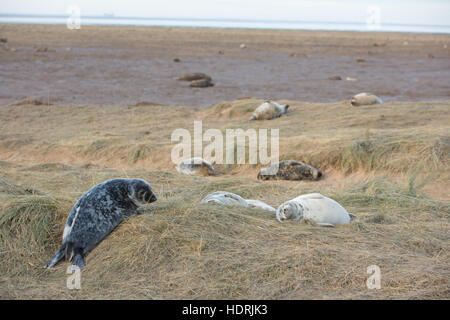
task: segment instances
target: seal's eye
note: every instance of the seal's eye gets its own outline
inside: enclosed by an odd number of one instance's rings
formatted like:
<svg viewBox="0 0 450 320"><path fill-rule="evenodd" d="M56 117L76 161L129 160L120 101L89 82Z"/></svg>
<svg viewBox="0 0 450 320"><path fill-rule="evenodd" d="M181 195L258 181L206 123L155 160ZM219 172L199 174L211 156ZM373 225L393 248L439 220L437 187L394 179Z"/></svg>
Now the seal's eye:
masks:
<svg viewBox="0 0 450 320"><path fill-rule="evenodd" d="M143 199L144 201L145 194L145 190L142 189L138 191L136 197L137 199L142 201Z"/></svg>

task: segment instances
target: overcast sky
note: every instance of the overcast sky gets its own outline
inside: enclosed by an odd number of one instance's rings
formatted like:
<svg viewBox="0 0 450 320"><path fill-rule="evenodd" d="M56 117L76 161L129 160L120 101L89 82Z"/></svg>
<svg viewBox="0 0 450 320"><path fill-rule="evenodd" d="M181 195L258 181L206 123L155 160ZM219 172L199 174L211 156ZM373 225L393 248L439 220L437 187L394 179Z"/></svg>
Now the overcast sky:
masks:
<svg viewBox="0 0 450 320"><path fill-rule="evenodd" d="M410 0L397 0L393 1L381 0L337 0L333 1L319 0L208 0L125 0L1 0L0 13L33 14L51 14L66 15L69 5L77 5L81 10L81 15L102 15L106 13L112 13L116 16L134 17L169 18L220 19L267 20L275 20L337 22L366 22L369 6L376 6L380 8L380 15L381 23L437 25L450 25L450 0L430 0L426 1Z"/></svg>

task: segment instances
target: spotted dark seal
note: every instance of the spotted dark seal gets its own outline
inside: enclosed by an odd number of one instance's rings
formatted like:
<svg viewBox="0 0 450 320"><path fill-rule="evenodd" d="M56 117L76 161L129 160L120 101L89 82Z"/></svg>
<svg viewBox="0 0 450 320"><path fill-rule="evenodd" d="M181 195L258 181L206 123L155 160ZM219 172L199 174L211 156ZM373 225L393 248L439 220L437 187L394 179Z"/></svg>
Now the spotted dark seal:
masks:
<svg viewBox="0 0 450 320"><path fill-rule="evenodd" d="M292 160L286 160L272 165L266 168L261 169L257 176L258 180L319 180L322 175L321 171L311 166L301 162Z"/></svg>
<svg viewBox="0 0 450 320"><path fill-rule="evenodd" d="M126 218L134 214L140 214L138 206L156 201L157 199L153 192L149 183L141 179L112 179L95 186L85 193L76 203L71 210L67 219L64 230L62 244L53 257L47 263L44 267L51 268L63 258L72 262L72 267L76 266L81 269L85 266L84 256L108 235L118 225Z"/></svg>

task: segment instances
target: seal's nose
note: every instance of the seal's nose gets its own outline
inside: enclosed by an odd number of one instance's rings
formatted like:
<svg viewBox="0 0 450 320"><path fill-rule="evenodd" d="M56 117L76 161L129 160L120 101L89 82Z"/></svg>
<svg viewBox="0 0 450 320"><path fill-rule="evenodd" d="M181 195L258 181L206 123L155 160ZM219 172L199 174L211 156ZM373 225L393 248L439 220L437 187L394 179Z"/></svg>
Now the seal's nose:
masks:
<svg viewBox="0 0 450 320"><path fill-rule="evenodd" d="M153 194L152 195L149 202L151 202L149 203L153 202L157 201L157 197Z"/></svg>

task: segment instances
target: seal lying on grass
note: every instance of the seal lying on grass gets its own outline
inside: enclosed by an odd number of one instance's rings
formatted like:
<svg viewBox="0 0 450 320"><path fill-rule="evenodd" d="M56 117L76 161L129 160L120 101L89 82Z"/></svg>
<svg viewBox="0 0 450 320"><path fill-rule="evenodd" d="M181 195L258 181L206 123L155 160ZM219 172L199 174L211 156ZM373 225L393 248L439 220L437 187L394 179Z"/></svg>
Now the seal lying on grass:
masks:
<svg viewBox="0 0 450 320"><path fill-rule="evenodd" d="M296 221L300 221L303 219L305 221L311 222L320 226L328 226L332 227L336 224L343 223L345 224L350 222L356 220L356 216L347 212L339 203L318 193L313 193L311 194L305 194L288 201L279 206L276 212L276 219L280 222L291 219Z"/></svg>
<svg viewBox="0 0 450 320"><path fill-rule="evenodd" d="M126 218L134 214L140 214L138 207L144 204L153 202L158 200L153 192L149 183L141 179L112 179L95 186L85 193L76 203L71 210L67 219L63 233L62 245L44 267L51 268L63 258L72 262L72 268L75 266L81 269L85 266L84 256L109 234L119 224Z"/></svg>
<svg viewBox="0 0 450 320"><path fill-rule="evenodd" d="M261 169L257 176L257 179L262 180L318 180L322 177L322 173L317 169L313 167L302 162L297 161L293 160L286 160L274 164L266 168Z"/></svg>
<svg viewBox="0 0 450 320"><path fill-rule="evenodd" d="M382 100L378 97L372 94L368 93L359 93L351 98L350 102L352 106L361 106L365 105L382 104Z"/></svg>
<svg viewBox="0 0 450 320"><path fill-rule="evenodd" d="M286 114L289 107L287 104L281 105L275 102L271 101L266 101L256 108L253 114L250 119L251 120L269 120L271 119L280 117L282 114Z"/></svg>
<svg viewBox="0 0 450 320"><path fill-rule="evenodd" d="M180 161L177 167L176 168L179 173L187 174L190 175L199 173L206 176L207 175L217 175L217 172L211 163L203 159L198 157L193 157L195 158L191 158Z"/></svg>
<svg viewBox="0 0 450 320"><path fill-rule="evenodd" d="M257 208L261 209L276 212L275 208L272 207L261 201L257 200L249 200L245 199L238 195L230 192L222 191L218 191L207 195L207 196L202 199L201 203L215 203L229 205L237 205L245 207L253 208Z"/></svg>

